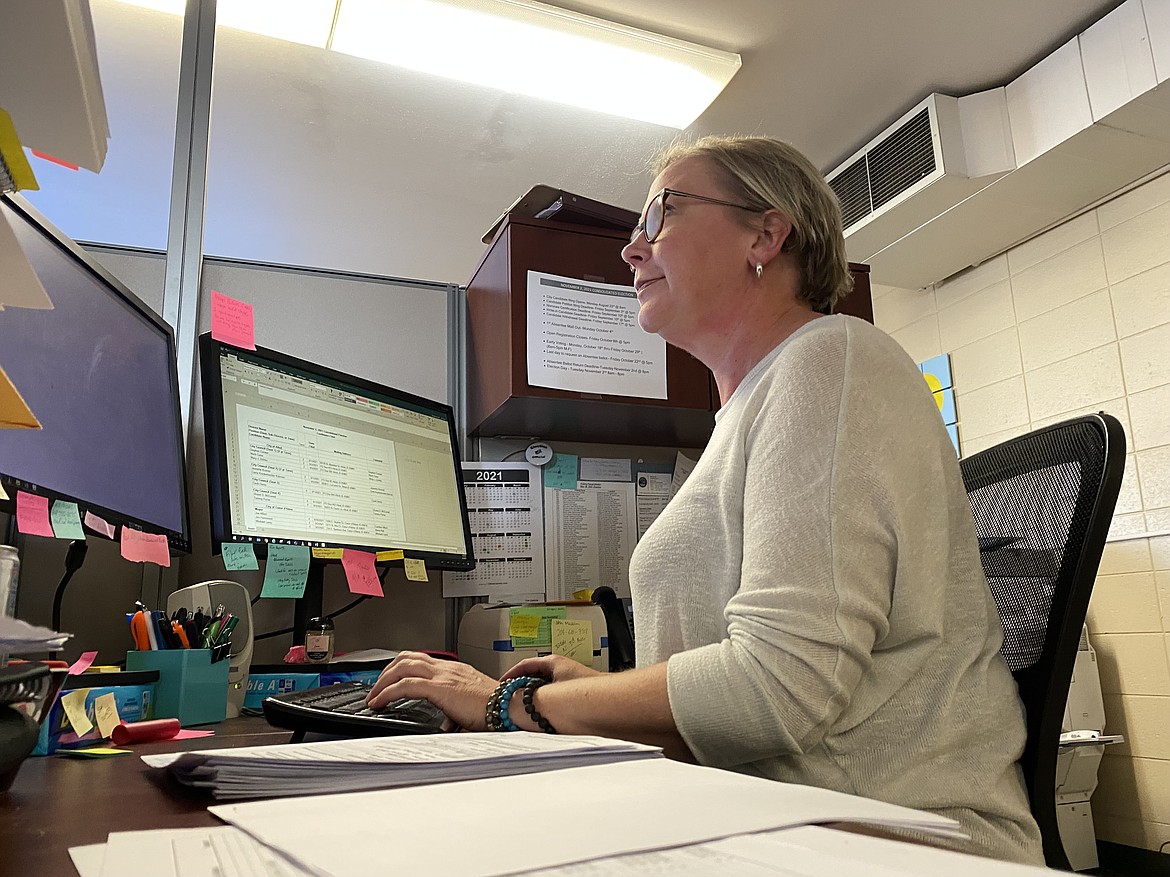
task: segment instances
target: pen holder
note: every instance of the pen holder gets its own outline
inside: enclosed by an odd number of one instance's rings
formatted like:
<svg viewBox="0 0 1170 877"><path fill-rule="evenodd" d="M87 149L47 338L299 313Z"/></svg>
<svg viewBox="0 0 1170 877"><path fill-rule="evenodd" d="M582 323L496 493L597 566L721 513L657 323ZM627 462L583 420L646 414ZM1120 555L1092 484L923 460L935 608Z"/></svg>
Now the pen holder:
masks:
<svg viewBox="0 0 1170 877"><path fill-rule="evenodd" d="M226 718L229 660L211 662L211 649L175 649L151 651L128 651L126 665L128 670L152 669L159 671L154 710L154 718L178 718L183 726L220 722Z"/></svg>

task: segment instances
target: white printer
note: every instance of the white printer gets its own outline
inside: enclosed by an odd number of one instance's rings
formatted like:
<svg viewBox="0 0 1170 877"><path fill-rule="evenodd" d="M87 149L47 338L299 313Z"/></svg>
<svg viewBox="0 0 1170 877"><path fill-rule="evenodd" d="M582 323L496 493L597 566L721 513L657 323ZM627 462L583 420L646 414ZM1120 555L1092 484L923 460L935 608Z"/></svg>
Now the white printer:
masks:
<svg viewBox="0 0 1170 877"><path fill-rule="evenodd" d="M548 609L547 616L556 616L568 621L587 623L592 655L591 667L599 671L610 671L609 645L605 617L600 606L583 602L541 604L497 605L475 604L463 617L458 628L457 645L459 659L496 679L524 658L553 654L552 636L530 637L513 637L510 631L511 619L517 609L524 611Z"/></svg>

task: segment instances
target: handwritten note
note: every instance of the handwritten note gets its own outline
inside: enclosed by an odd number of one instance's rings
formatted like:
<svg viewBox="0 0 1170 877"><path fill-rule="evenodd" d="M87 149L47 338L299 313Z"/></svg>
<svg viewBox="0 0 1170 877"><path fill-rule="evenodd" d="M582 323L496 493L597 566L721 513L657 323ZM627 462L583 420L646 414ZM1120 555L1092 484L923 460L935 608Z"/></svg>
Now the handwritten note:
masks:
<svg viewBox="0 0 1170 877"><path fill-rule="evenodd" d="M429 581L424 560L413 558L404 558L404 568L407 579L412 581L425 582Z"/></svg>
<svg viewBox="0 0 1170 877"><path fill-rule="evenodd" d="M89 689L77 689L62 695L60 700L74 734L80 739L92 729L93 725L86 713L85 705Z"/></svg>
<svg viewBox="0 0 1170 877"><path fill-rule="evenodd" d="M20 532L26 535L34 535L54 537L50 520L49 501L47 497L37 495L17 490L17 525Z"/></svg>
<svg viewBox="0 0 1170 877"><path fill-rule="evenodd" d="M226 570L258 570L259 566L252 543L221 543L221 551Z"/></svg>
<svg viewBox="0 0 1170 877"><path fill-rule="evenodd" d="M123 525L121 532L121 554L123 558L133 562L151 562L163 567L170 567L170 558L167 540L164 535L146 533Z"/></svg>
<svg viewBox="0 0 1170 877"><path fill-rule="evenodd" d="M115 527L97 515L87 510L84 517L84 524L96 532L100 533L110 539L115 538Z"/></svg>
<svg viewBox="0 0 1170 877"><path fill-rule="evenodd" d="M375 553L349 549L345 549L342 558L342 562L346 575L349 588L352 593L381 597L385 595L375 567Z"/></svg>
<svg viewBox="0 0 1170 877"><path fill-rule="evenodd" d="M212 289L211 294L211 334L214 339L226 344L249 349L255 350L254 331L254 317L252 305L231 298Z"/></svg>
<svg viewBox="0 0 1170 877"><path fill-rule="evenodd" d="M585 620L552 619L551 624L551 647L554 654L563 655L587 666L591 666L593 659L593 637L591 621Z"/></svg>
<svg viewBox="0 0 1170 877"><path fill-rule="evenodd" d="M82 653L77 660L68 668L67 675L79 675L85 672L94 662L99 652L95 650Z"/></svg>
<svg viewBox="0 0 1170 877"><path fill-rule="evenodd" d="M394 549L390 550L381 550L376 553L376 560L379 562L391 561L404 559L404 554L402 550L398 549Z"/></svg>
<svg viewBox="0 0 1170 877"><path fill-rule="evenodd" d="M110 737L113 729L120 723L116 702L116 698L114 692L108 692L95 699L94 705L95 717L100 736L104 739Z"/></svg>
<svg viewBox="0 0 1170 877"><path fill-rule="evenodd" d="M261 594L261 597L299 598L303 596L306 587L310 557L309 546L298 546L271 544L268 547L268 554Z"/></svg>
<svg viewBox="0 0 1170 877"><path fill-rule="evenodd" d="M565 619L567 612L565 606L526 606L509 608L509 634L514 648L549 648L551 644L551 631L550 622L555 619ZM534 630L531 621L515 621L523 617L536 618L536 626ZM514 624L519 624L524 633L518 634L512 632Z"/></svg>
<svg viewBox="0 0 1170 877"><path fill-rule="evenodd" d="M544 487L549 488L573 490L577 488L578 460L577 455L559 453L555 455L553 462L543 468Z"/></svg>
<svg viewBox="0 0 1170 877"><path fill-rule="evenodd" d="M51 526L57 539L85 539L78 507L76 503L60 500L55 500L52 505L50 514Z"/></svg>
<svg viewBox="0 0 1170 877"><path fill-rule="evenodd" d="M534 638L538 635L541 618L535 615L518 614L509 617L509 636L516 638Z"/></svg>
<svg viewBox="0 0 1170 877"><path fill-rule="evenodd" d="M344 551L340 548L318 548L311 548L311 556L315 559L322 559L326 560L331 559L342 559Z"/></svg>

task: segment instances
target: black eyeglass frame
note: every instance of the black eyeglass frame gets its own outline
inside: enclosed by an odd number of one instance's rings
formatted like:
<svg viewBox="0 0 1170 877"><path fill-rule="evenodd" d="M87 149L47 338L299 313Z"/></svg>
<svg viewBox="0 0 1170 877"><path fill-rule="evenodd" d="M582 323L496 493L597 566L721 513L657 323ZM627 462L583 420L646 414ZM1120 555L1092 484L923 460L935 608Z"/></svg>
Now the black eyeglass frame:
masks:
<svg viewBox="0 0 1170 877"><path fill-rule="evenodd" d="M651 201L647 207L645 214L631 232L630 242L635 241L640 234L645 234L647 243L654 243L661 233L665 223L665 209L667 197L672 195L694 199L703 202L755 212L764 212L756 208L724 200L664 187ZM657 227L652 234L649 225L649 220L657 205Z"/></svg>

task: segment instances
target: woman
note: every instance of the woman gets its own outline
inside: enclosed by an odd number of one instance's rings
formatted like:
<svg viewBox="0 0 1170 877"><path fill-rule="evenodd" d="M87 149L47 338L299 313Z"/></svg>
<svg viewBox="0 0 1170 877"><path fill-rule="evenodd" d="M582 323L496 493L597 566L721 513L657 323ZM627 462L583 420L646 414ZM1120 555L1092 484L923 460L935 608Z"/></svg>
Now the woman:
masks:
<svg viewBox="0 0 1170 877"><path fill-rule="evenodd" d="M658 744L672 757L876 798L952 816L972 837L960 850L1042 864L1040 841L1016 762L1023 749L1026 728L1014 681L999 655L1003 632L979 562L975 529L953 449L924 380L899 345L865 321L826 314L850 286L839 209L831 191L809 161L787 144L765 138L705 138L694 145L673 147L661 158L641 222L622 254L634 274L641 327L692 353L713 371L723 403L712 438L687 482L638 544L630 564L638 669L602 675L561 657L527 659L507 674L545 676L553 682L525 692L537 717L564 733L600 734ZM515 689L502 685L484 713L496 683L470 668L407 653L388 667L370 697L375 706L401 696L426 696L468 729L499 723L501 695L516 727L536 730Z"/></svg>

